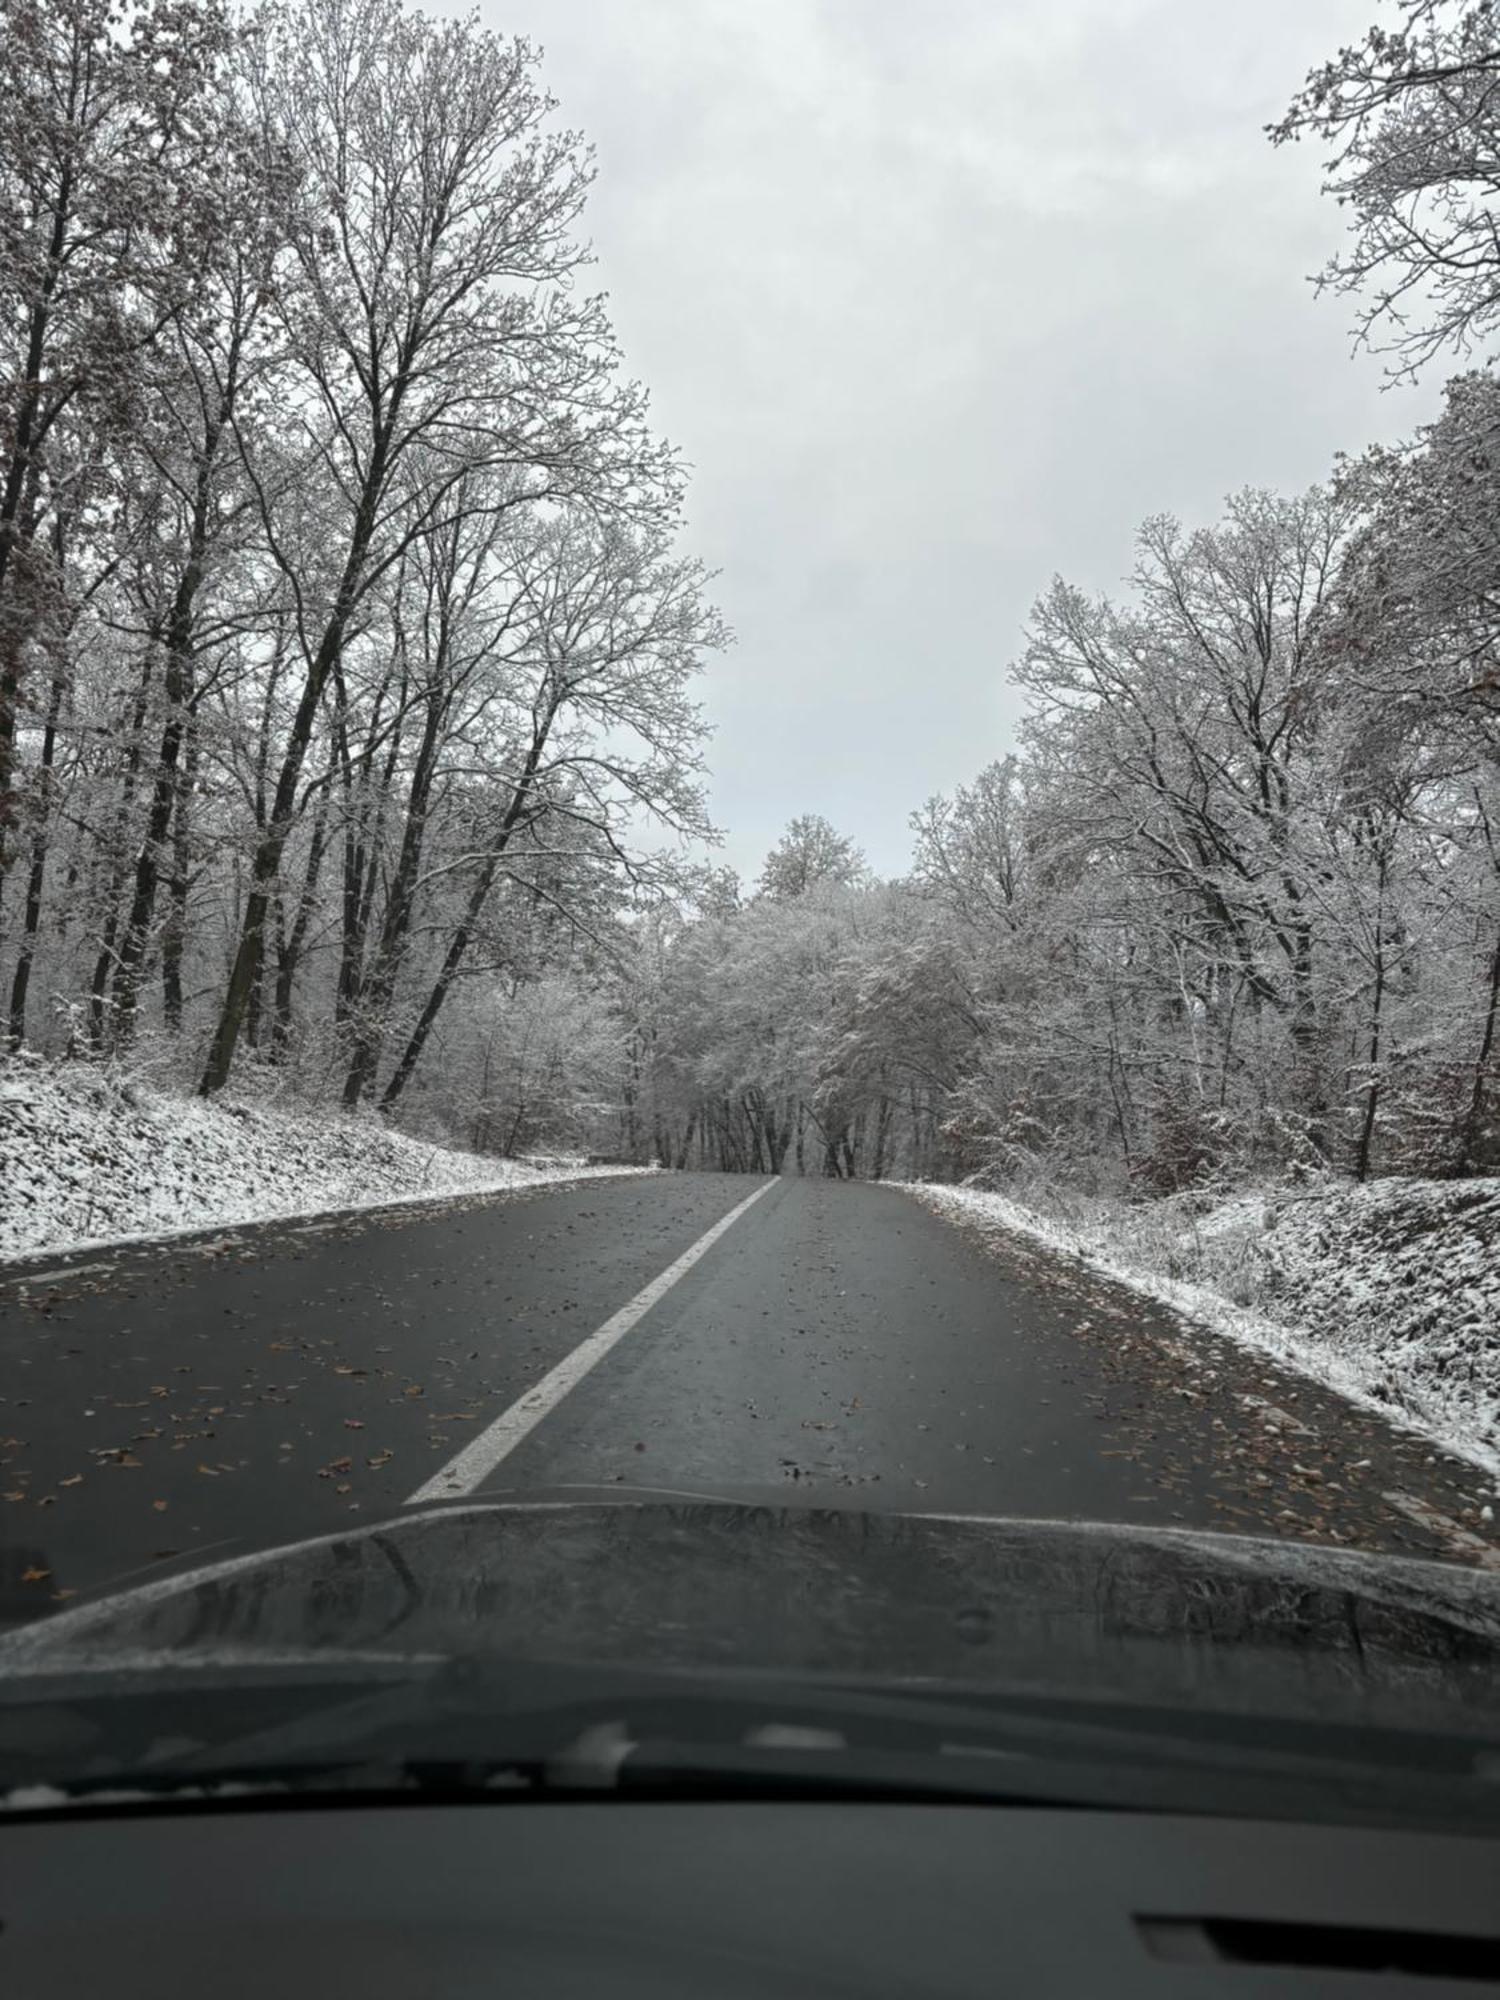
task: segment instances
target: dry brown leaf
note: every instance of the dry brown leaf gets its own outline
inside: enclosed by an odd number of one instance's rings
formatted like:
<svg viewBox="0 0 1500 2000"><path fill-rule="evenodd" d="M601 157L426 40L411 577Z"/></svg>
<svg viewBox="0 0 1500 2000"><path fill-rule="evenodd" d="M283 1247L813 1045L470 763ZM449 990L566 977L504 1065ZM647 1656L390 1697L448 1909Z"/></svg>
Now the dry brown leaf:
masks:
<svg viewBox="0 0 1500 2000"><path fill-rule="evenodd" d="M80 1473L60 1480L59 1485L65 1488L70 1488L82 1483L84 1476Z"/></svg>
<svg viewBox="0 0 1500 2000"><path fill-rule="evenodd" d="M168 1502L164 1499L157 1499L152 1502L153 1511L163 1512L167 1510L168 1506Z"/></svg>
<svg viewBox="0 0 1500 2000"><path fill-rule="evenodd" d="M215 1468L209 1466L200 1461L196 1468L199 1473L211 1477L216 1478L220 1475Z"/></svg>
<svg viewBox="0 0 1500 2000"><path fill-rule="evenodd" d="M22 1573L22 1582L36 1582L48 1579L52 1574L52 1570L29 1565Z"/></svg>

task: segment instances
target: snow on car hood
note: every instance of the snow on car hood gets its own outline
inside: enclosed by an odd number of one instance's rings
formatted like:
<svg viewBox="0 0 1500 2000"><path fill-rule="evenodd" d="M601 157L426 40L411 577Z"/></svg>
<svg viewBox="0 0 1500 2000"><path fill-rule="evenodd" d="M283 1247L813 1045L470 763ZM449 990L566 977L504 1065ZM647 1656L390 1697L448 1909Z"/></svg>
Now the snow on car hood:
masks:
<svg viewBox="0 0 1500 2000"><path fill-rule="evenodd" d="M408 1510L390 1521L160 1579L0 1635L0 1676L168 1663L174 1668L249 1660L498 1657L945 1681L1181 1701L1349 1716L1351 1698L1369 1718L1411 1722L1465 1705L1470 1726L1500 1728L1500 1578L1446 1565L1207 1533L1068 1522L830 1510L636 1494L584 1499L510 1499Z"/></svg>

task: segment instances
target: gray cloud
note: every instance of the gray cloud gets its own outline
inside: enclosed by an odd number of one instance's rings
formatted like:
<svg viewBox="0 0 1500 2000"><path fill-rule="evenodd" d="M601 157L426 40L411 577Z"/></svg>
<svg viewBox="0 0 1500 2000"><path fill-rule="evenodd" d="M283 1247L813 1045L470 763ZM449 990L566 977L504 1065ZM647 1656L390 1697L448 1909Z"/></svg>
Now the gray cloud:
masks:
<svg viewBox="0 0 1500 2000"><path fill-rule="evenodd" d="M766 0L537 0L494 24L537 37L564 116L595 140L601 170L589 221L631 369L651 385L658 422L694 462L691 545L723 573L718 594L740 642L711 672L706 704L715 725L713 805L734 864L751 871L793 812L821 810L891 873L907 861L907 813L1009 746L1019 706L1004 677L1029 606L1053 572L1112 589L1129 566L1133 529L1152 511L1211 518L1223 493L1248 483L1298 489L1325 474L1336 451L1405 432L1434 406L1435 389L1383 393L1378 362L1350 356L1344 303L1314 299L1306 280L1339 233L1307 148L1273 151L1261 135L1313 62L1364 28L1377 0L1265 0L1253 9L1221 0Z"/></svg>

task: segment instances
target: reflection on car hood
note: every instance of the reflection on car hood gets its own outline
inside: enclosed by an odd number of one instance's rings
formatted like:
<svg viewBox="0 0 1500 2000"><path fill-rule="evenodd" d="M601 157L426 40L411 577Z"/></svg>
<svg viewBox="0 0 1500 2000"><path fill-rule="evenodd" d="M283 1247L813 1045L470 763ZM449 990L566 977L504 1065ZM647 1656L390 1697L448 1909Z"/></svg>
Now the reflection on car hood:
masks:
<svg viewBox="0 0 1500 2000"><path fill-rule="evenodd" d="M1350 1699L1401 1722L1468 1704L1470 1723L1493 1723L1500 1714L1500 1578L1451 1566L1207 1533L1066 1522L828 1510L637 1494L582 1499L507 1499L415 1509L377 1525L159 1579L0 1636L0 1674L70 1671L131 1663L206 1667L230 1662L476 1656L948 1681L1250 1706L1348 1713Z"/></svg>

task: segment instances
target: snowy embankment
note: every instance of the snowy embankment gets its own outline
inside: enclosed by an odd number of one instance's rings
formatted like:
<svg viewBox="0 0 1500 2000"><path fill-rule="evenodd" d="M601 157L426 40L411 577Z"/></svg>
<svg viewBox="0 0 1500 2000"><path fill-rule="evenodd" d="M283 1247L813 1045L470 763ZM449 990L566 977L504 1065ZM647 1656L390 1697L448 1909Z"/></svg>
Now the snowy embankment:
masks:
<svg viewBox="0 0 1500 2000"><path fill-rule="evenodd" d="M556 1160L537 1165L463 1153L423 1143L374 1121L218 1099L210 1102L173 1096L83 1065L50 1066L17 1059L0 1065L0 1258L344 1209L369 1208L419 1198L518 1189L593 1175L640 1171Z"/></svg>
<svg viewBox="0 0 1500 2000"><path fill-rule="evenodd" d="M1358 1186L1265 1190L1242 1196L1192 1220L1179 1205L1098 1205L1065 1221L1040 1214L996 1193L917 1183L907 1189L938 1211L985 1231L1016 1232L1064 1253L1242 1344L1264 1352L1443 1445L1500 1478L1500 1179L1441 1182L1391 1178Z"/></svg>

